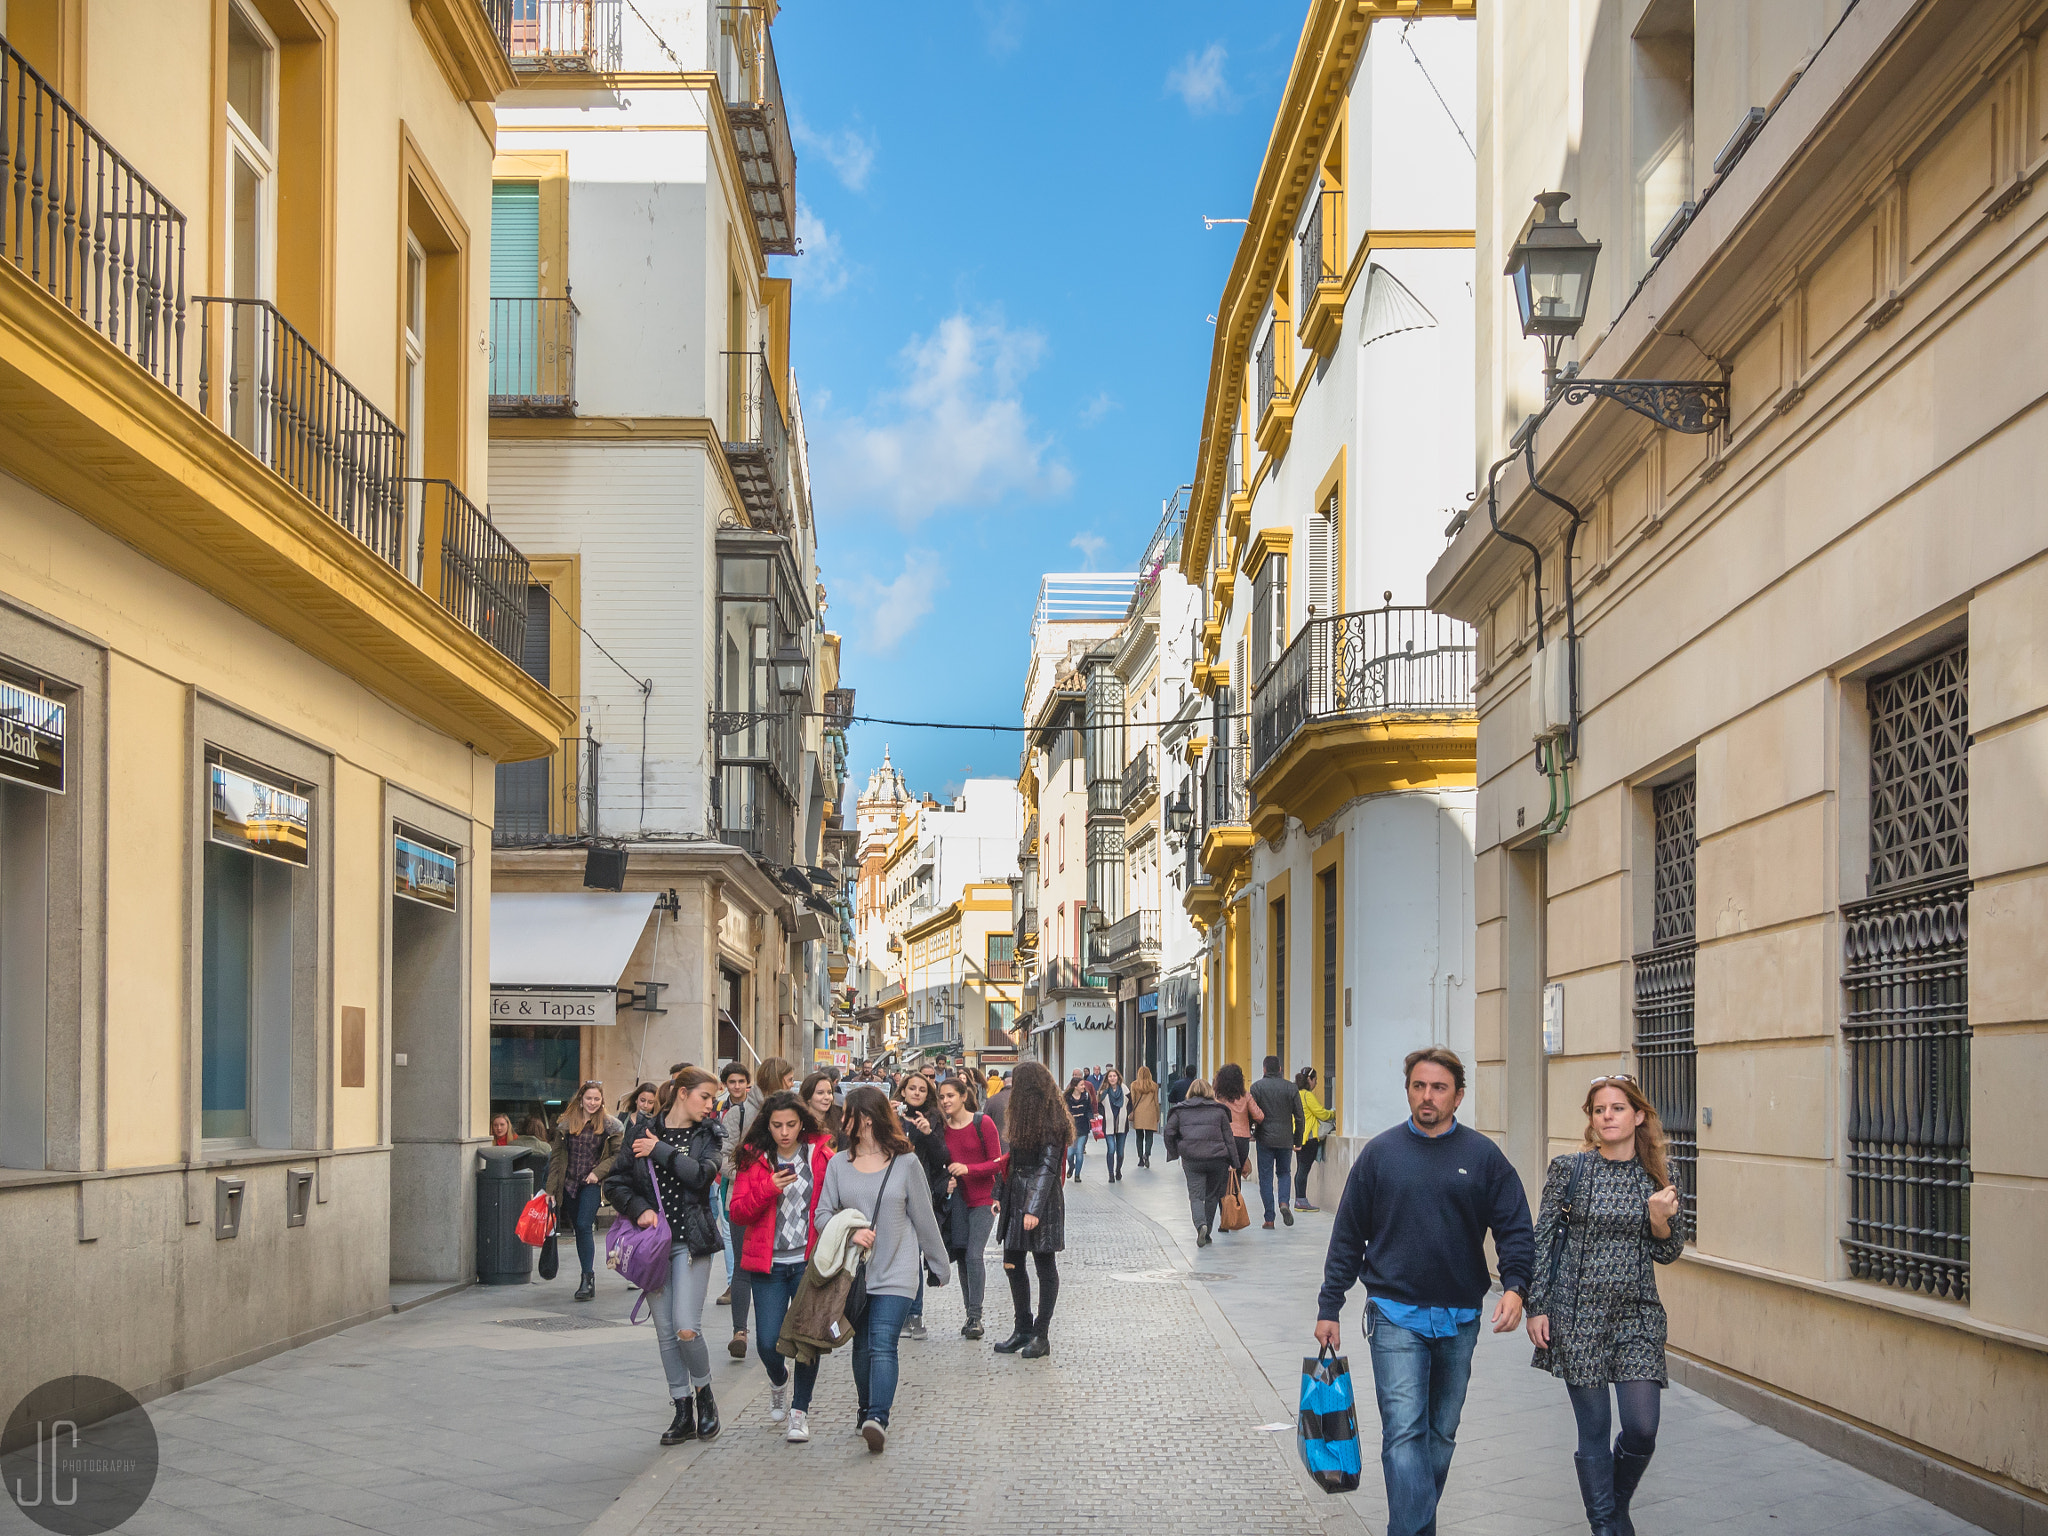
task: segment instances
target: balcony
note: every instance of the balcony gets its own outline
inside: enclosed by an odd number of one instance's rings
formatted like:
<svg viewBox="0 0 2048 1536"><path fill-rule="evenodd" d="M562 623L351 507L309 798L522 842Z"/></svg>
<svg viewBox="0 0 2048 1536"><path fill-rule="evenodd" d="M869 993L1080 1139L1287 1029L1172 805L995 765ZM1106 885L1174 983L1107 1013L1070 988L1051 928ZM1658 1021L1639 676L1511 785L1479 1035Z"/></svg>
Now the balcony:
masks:
<svg viewBox="0 0 2048 1536"><path fill-rule="evenodd" d="M1276 457L1283 452L1290 436L1295 403L1286 372L1286 336L1283 322L1277 317L1269 323L1265 339L1256 356L1256 434L1259 447L1268 454Z"/></svg>
<svg viewBox="0 0 2048 1536"><path fill-rule="evenodd" d="M416 531L420 579L446 610L516 664L522 657L528 620L527 599L531 575L526 557L493 526L487 510L479 510L453 483L444 479L417 479L404 482L419 489L408 494L413 502L409 518ZM424 551L438 546L441 553L437 581L428 581Z"/></svg>
<svg viewBox="0 0 2048 1536"><path fill-rule="evenodd" d="M1156 909L1140 909L1129 914L1091 936L1089 963L1106 973L1136 972L1157 964L1161 945L1160 912Z"/></svg>
<svg viewBox="0 0 2048 1536"><path fill-rule="evenodd" d="M1214 878L1223 879L1249 850L1253 840L1249 780L1251 753L1248 742L1211 750L1203 775L1205 802L1201 863Z"/></svg>
<svg viewBox="0 0 2048 1536"><path fill-rule="evenodd" d="M852 726L855 707L855 689L842 687L826 690L824 697L824 730L844 732Z"/></svg>
<svg viewBox="0 0 2048 1536"><path fill-rule="evenodd" d="M575 333L578 311L570 298L494 297L490 301L490 409L492 416L572 416L575 406Z"/></svg>
<svg viewBox="0 0 2048 1536"><path fill-rule="evenodd" d="M986 963L985 972L986 979L993 982L1015 982L1020 976L1018 964L1013 958L1007 960L991 960Z"/></svg>
<svg viewBox="0 0 2048 1536"><path fill-rule="evenodd" d="M1251 705L1252 770L1257 792L1255 828L1261 836L1278 836L1289 814L1314 825L1354 797L1400 788L1474 784L1476 721L1472 695L1474 652L1470 627L1418 607L1389 607L1310 620L1256 686Z"/></svg>
<svg viewBox="0 0 2048 1536"><path fill-rule="evenodd" d="M788 486L789 440L766 352L722 353L726 365L728 400L725 452L751 526L791 533Z"/></svg>
<svg viewBox="0 0 2048 1536"><path fill-rule="evenodd" d="M532 847L556 840L583 842L596 832L601 744L588 735L563 739L559 755L498 765L492 845L498 848Z"/></svg>
<svg viewBox="0 0 2048 1536"><path fill-rule="evenodd" d="M801 251L795 228L794 156L766 8L755 5L721 5L716 8L716 62L728 121L732 128L744 190L764 254L796 255Z"/></svg>
<svg viewBox="0 0 2048 1536"><path fill-rule="evenodd" d="M493 20L501 44L515 71L604 73L620 69L622 0L480 0Z"/></svg>
<svg viewBox="0 0 2048 1536"><path fill-rule="evenodd" d="M1344 298L1344 273L1342 242L1342 192L1325 189L1316 192L1307 222L1299 237L1299 336L1308 353L1318 356L1333 351L1341 329Z"/></svg>
<svg viewBox="0 0 2048 1536"><path fill-rule="evenodd" d="M1106 991L1110 985L1110 978L1091 970L1085 970L1078 961L1070 957L1055 957L1044 962L1039 992L1042 997L1055 994L1088 991Z"/></svg>
<svg viewBox="0 0 2048 1536"><path fill-rule="evenodd" d="M1158 748L1156 744L1145 744L1126 766L1122 778L1119 809L1127 818L1146 803L1157 798L1158 788Z"/></svg>

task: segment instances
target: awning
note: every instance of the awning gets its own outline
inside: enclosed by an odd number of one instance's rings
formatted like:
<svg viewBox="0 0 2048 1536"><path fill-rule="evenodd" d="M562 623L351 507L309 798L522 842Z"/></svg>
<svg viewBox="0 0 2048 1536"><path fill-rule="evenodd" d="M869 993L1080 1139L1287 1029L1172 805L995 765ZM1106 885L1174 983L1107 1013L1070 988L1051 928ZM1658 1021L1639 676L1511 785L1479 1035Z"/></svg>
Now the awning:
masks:
<svg viewBox="0 0 2048 1536"><path fill-rule="evenodd" d="M1035 1036L1060 1027L1064 1021L1064 1017L1057 1017L1038 1024L1031 1029L1030 1034Z"/></svg>
<svg viewBox="0 0 2048 1536"><path fill-rule="evenodd" d="M613 994L645 930L657 893L554 893L497 893L491 897L491 982L493 1022L615 1023ZM574 1007L580 998L589 1011Z"/></svg>

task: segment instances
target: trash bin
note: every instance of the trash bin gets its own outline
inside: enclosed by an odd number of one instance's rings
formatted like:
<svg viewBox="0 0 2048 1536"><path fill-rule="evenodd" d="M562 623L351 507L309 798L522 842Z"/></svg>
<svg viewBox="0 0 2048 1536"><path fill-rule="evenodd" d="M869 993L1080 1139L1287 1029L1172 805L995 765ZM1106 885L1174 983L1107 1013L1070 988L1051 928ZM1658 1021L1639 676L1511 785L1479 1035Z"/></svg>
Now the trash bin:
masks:
<svg viewBox="0 0 2048 1536"><path fill-rule="evenodd" d="M485 1285L527 1284L531 1278L535 1250L519 1240L515 1229L524 1207L534 1193L533 1173L522 1164L527 1148L491 1146L479 1149L477 1216L477 1265L479 1282Z"/></svg>

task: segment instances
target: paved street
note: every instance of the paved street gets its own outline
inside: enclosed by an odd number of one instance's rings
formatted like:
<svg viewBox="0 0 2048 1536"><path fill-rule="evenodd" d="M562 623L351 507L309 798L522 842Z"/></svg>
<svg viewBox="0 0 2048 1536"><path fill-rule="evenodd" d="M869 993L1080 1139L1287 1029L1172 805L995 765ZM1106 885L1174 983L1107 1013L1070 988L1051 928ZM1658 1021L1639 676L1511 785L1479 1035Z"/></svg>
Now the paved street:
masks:
<svg viewBox="0 0 2048 1536"><path fill-rule="evenodd" d="M1289 1420L1330 1218L1304 1214L1295 1228L1228 1235L1197 1253L1176 1167L1163 1162L1108 1188L1097 1156L1070 1200L1068 1251L1050 1361L1021 1362L960 1341L957 1285L930 1299L928 1342L903 1345L904 1371L888 1453L872 1458L853 1433L853 1395L845 1356L828 1360L815 1406L813 1443L791 1447L768 1422L760 1367L715 1353L727 1431L711 1445L658 1450L664 1396L650 1333L622 1326L628 1293L608 1278L593 1306L569 1303L570 1284L469 1291L340 1334L150 1405L165 1465L150 1505L123 1529L141 1536L258 1532L268 1536L590 1530L596 1536L815 1529L889 1533L942 1525L986 1536L1084 1532L1362 1536L1384 1530L1369 1375L1357 1354L1367 1448L1367 1486L1349 1499L1323 1496L1299 1474L1292 1433L1261 1428ZM1869 1532L1879 1536L1965 1536L1975 1528L1677 1386L1666 1397L1661 1453L1638 1505L1644 1536ZM1526 1340L1483 1338L1441 1529L1448 1536L1539 1536L1585 1529L1570 1471L1571 1423L1561 1387L1527 1367ZM1010 1306L993 1258L987 1311L993 1337L1004 1333ZM0 1531L33 1530L10 1505L0 1504Z"/></svg>

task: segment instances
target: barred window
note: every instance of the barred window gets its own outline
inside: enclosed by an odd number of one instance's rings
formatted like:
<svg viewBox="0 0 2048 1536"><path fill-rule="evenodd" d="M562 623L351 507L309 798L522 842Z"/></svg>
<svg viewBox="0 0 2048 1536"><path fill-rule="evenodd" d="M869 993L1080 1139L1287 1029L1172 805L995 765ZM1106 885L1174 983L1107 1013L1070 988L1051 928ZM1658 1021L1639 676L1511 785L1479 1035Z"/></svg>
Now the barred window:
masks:
<svg viewBox="0 0 2048 1536"><path fill-rule="evenodd" d="M1690 775L1651 790L1654 827L1652 944L1635 958L1635 1052L1642 1089L1657 1110L1667 1136L1672 1178L1681 1195L1680 1229L1688 1242L1697 1239L1696 1047L1694 1025L1694 989L1696 942L1696 776Z"/></svg>
<svg viewBox="0 0 2048 1536"><path fill-rule="evenodd" d="M1967 1301L1969 1272L1969 1094L1968 947L1967 644L1870 681L1870 897L1844 906L1844 1039L1849 1062L1849 1217L1844 1242L1853 1276L1958 1301Z"/></svg>

